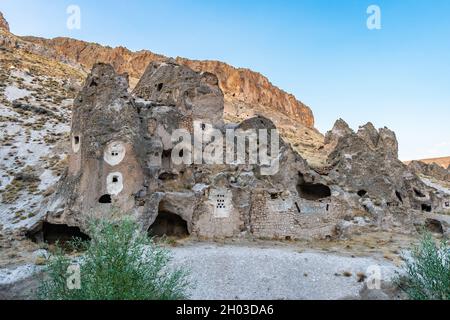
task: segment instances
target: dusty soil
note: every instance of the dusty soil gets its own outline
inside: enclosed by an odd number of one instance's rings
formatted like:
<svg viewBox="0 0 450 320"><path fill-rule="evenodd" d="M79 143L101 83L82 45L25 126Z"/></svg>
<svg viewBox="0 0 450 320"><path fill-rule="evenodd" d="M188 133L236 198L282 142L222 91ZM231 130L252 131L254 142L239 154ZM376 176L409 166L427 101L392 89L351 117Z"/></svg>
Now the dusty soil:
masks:
<svg viewBox="0 0 450 320"><path fill-rule="evenodd" d="M191 299L358 299L370 297L395 298L382 292L375 294L366 290L361 294L365 284L361 279L367 276L368 266L379 266L382 274L382 280L388 283L396 271L400 270L402 262L401 254L416 240L412 236L379 232L355 235L352 239L337 241L294 241L228 240L212 242L202 242L191 238L166 240L163 244L172 252L174 265L189 269L191 281L194 285L190 292ZM24 290L37 287L36 277L31 275L35 271L39 271L39 253L45 249L52 250L51 246L40 246L26 240L13 242L10 247L0 250L0 298L30 298L29 291Z"/></svg>

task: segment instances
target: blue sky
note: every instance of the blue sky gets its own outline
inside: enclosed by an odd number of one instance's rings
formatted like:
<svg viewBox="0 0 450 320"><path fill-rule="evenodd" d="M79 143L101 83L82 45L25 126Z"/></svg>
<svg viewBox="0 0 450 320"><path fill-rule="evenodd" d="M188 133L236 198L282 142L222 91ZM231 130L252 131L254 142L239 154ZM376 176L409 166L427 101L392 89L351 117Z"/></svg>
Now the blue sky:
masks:
<svg viewBox="0 0 450 320"><path fill-rule="evenodd" d="M316 119L316 127L322 132L329 130L337 118L344 118L354 129L370 120L378 127L387 126L395 131L399 139L401 160L450 155L450 1L446 0L295 0L290 1L212 0L107 1L75 0L0 0L0 8L9 22L12 32L21 35L31 35L47 37L66 36L113 46L123 45L133 50L146 49L169 56L180 56L196 59L221 60L238 67L247 67L266 75L274 84L291 93L312 108ZM370 30L366 27L367 7L372 4L379 5L382 15L382 30ZM66 26L67 15L66 8L73 3L81 8L81 30L69 30Z"/></svg>

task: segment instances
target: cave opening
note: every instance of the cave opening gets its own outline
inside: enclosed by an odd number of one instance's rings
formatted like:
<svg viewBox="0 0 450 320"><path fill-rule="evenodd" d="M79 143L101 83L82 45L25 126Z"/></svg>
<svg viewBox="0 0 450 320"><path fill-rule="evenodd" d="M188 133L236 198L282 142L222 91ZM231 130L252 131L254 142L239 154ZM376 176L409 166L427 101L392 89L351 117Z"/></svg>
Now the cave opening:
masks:
<svg viewBox="0 0 450 320"><path fill-rule="evenodd" d="M188 226L186 221L179 216L173 213L166 211L159 211L156 219L154 223L150 227L148 231L149 236L154 237L161 237L166 236L170 237L183 238L189 236Z"/></svg>
<svg viewBox="0 0 450 320"><path fill-rule="evenodd" d="M72 227L65 224L52 224L44 221L38 231L28 233L27 236L28 238L37 243L44 242L49 244L53 244L58 243L64 246L66 243L71 241L75 239L80 239L84 241L89 241L90 237L86 234L82 232L80 228L76 227Z"/></svg>
<svg viewBox="0 0 450 320"><path fill-rule="evenodd" d="M163 87L163 83L160 83L156 85L158 93L159 92L161 91Z"/></svg>
<svg viewBox="0 0 450 320"><path fill-rule="evenodd" d="M315 201L330 197L331 195L331 189L327 186L323 184L317 183L308 183L304 181L304 177L300 172L299 176L300 176L299 182L297 186L297 191L300 197L309 200Z"/></svg>
<svg viewBox="0 0 450 320"><path fill-rule="evenodd" d="M74 139L75 146L76 144L77 146L80 142L80 137L79 136L75 136Z"/></svg>
<svg viewBox="0 0 450 320"><path fill-rule="evenodd" d="M179 175L169 172L162 172L158 177L158 179L162 181L166 181L175 180L178 176Z"/></svg>
<svg viewBox="0 0 450 320"><path fill-rule="evenodd" d="M423 212L432 212L432 206L428 204L422 204L421 207Z"/></svg>
<svg viewBox="0 0 450 320"><path fill-rule="evenodd" d="M102 204L111 204L112 202L112 200L111 195L107 194L104 195L103 195L99 198L98 202Z"/></svg>
<svg viewBox="0 0 450 320"><path fill-rule="evenodd" d="M365 190L359 190L357 193L359 197L364 197L367 193L367 191Z"/></svg>
<svg viewBox="0 0 450 320"><path fill-rule="evenodd" d="M433 233L442 234L444 233L444 229L441 222L437 220L433 219L426 219L425 224L426 229L429 231Z"/></svg>

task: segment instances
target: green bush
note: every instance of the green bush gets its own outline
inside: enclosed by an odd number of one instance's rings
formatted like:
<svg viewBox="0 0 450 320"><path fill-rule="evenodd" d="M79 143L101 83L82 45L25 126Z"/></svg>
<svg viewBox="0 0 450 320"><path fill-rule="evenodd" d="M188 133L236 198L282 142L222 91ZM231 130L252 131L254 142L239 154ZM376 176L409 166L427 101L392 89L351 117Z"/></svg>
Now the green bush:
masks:
<svg viewBox="0 0 450 320"><path fill-rule="evenodd" d="M450 300L450 249L446 241L442 241L438 246L430 234L426 233L423 237L419 245L413 247L411 251L411 257L405 258L406 262L404 267L405 271L405 275L397 278L397 283L402 290L407 294L410 299L415 300Z"/></svg>
<svg viewBox="0 0 450 320"><path fill-rule="evenodd" d="M38 292L39 298L47 300L174 300L186 298L186 291L188 287L187 273L179 269L167 267L170 260L168 251L154 243L146 234L139 232L137 226L134 222L126 220L116 224L104 221L93 222L90 228L91 242L83 243L79 240L72 243L75 247L84 246L86 250L77 262L80 267L80 289L70 289L68 285L68 268L75 263L65 255L60 247L48 262L46 277L42 282Z"/></svg>

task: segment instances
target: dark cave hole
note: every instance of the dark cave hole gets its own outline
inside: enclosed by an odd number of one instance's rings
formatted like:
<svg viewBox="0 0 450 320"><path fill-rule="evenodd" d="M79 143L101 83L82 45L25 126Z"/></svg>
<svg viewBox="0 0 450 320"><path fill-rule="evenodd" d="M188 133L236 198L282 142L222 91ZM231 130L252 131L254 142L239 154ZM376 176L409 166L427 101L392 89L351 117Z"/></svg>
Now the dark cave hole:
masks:
<svg viewBox="0 0 450 320"><path fill-rule="evenodd" d="M93 78L91 82L89 85L89 87L96 87L99 85L97 83Z"/></svg>
<svg viewBox="0 0 450 320"><path fill-rule="evenodd" d="M75 144L78 145L80 142L80 137L79 136L75 136L74 139Z"/></svg>
<svg viewBox="0 0 450 320"><path fill-rule="evenodd" d="M365 190L361 190L357 192L357 195L360 197L364 197L367 193L367 191Z"/></svg>
<svg viewBox="0 0 450 320"><path fill-rule="evenodd" d="M422 211L427 212L432 212L432 206L428 204L423 204L421 205Z"/></svg>
<svg viewBox="0 0 450 320"><path fill-rule="evenodd" d="M98 202L104 204L108 204L112 203L112 200L111 195L107 194L104 195L103 195L99 198Z"/></svg>
<svg viewBox="0 0 450 320"><path fill-rule="evenodd" d="M118 176L113 176L112 181L113 183L117 183L118 181Z"/></svg>
<svg viewBox="0 0 450 320"><path fill-rule="evenodd" d="M161 91L163 87L163 83L161 83L157 84L156 88L157 86L157 91L160 92Z"/></svg>
<svg viewBox="0 0 450 320"><path fill-rule="evenodd" d="M158 216L153 224L149 229L148 234L152 237L156 237L169 236L181 238L189 236L187 222L179 216L170 212L164 211L159 211Z"/></svg>
<svg viewBox="0 0 450 320"><path fill-rule="evenodd" d="M271 193L270 196L272 200L278 199L280 196L280 194L278 193Z"/></svg>
<svg viewBox="0 0 450 320"><path fill-rule="evenodd" d="M415 188L413 189L416 196L422 198L426 197L422 192Z"/></svg>
<svg viewBox="0 0 450 320"><path fill-rule="evenodd" d="M307 200L312 200L314 201L330 197L331 195L331 189L327 186L322 184L302 183L297 186L297 190L301 198L303 198Z"/></svg>
<svg viewBox="0 0 450 320"><path fill-rule="evenodd" d="M441 222L437 220L433 219L426 219L425 224L426 229L431 232L434 233L443 234L444 232L444 230Z"/></svg>
<svg viewBox="0 0 450 320"><path fill-rule="evenodd" d="M171 159L172 153L172 149L168 150L164 150L162 153L162 158L166 158Z"/></svg>
<svg viewBox="0 0 450 320"><path fill-rule="evenodd" d="M400 192L398 191L395 192L395 193L398 199L402 204L403 202L403 198Z"/></svg>
<svg viewBox="0 0 450 320"><path fill-rule="evenodd" d="M173 173L168 172L164 172L160 174L158 178L159 180L164 181L175 180L177 177L177 175Z"/></svg>
<svg viewBox="0 0 450 320"><path fill-rule="evenodd" d="M50 244L54 244L57 242L64 246L66 243L75 239L80 239L84 241L89 241L90 237L84 233L77 227L73 227L63 224L53 224L46 222L44 222L41 227L38 231L27 234L27 237L36 243L43 242Z"/></svg>

